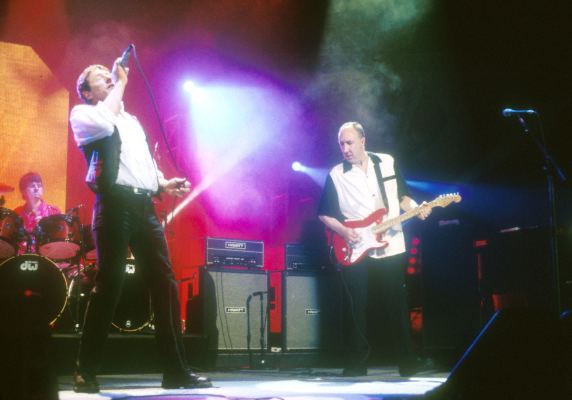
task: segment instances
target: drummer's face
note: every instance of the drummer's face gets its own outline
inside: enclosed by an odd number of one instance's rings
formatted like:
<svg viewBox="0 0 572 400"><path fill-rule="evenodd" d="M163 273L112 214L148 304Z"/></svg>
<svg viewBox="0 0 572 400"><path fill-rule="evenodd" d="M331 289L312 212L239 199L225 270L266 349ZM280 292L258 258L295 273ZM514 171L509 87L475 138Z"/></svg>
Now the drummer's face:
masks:
<svg viewBox="0 0 572 400"><path fill-rule="evenodd" d="M26 187L24 193L24 198L29 201L29 200L38 199L42 197L44 192L42 183L40 182L30 182Z"/></svg>

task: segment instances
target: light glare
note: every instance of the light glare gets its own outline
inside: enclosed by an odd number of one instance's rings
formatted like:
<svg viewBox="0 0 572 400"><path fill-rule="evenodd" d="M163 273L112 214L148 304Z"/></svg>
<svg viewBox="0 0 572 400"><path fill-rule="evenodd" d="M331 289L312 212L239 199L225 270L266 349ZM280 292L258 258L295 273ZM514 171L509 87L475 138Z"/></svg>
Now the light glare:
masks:
<svg viewBox="0 0 572 400"><path fill-rule="evenodd" d="M293 171L297 171L298 172L303 171L304 167L303 166L300 162L296 161L294 161L291 167Z"/></svg>

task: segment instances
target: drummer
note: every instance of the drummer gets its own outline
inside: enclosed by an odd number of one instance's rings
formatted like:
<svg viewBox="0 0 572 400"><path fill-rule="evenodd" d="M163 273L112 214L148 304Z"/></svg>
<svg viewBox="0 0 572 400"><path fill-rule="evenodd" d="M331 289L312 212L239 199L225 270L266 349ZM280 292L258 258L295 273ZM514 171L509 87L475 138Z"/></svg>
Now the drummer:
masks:
<svg viewBox="0 0 572 400"><path fill-rule="evenodd" d="M61 214L61 211L55 206L46 203L43 199L44 189L41 177L37 172L28 172L20 178L19 185L20 190L25 203L14 210L22 219L24 228L30 236L29 237L33 238L33 234L39 222L42 218L57 214ZM34 251L33 244L26 241L20 244L20 253L29 252Z"/></svg>

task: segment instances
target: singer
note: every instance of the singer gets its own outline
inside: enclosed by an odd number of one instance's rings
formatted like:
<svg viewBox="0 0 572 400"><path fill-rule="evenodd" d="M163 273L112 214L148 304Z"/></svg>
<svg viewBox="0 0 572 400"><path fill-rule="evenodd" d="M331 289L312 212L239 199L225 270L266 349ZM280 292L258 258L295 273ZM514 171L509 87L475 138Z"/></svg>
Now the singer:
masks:
<svg viewBox="0 0 572 400"><path fill-rule="evenodd" d="M76 105L71 111L70 122L76 143L84 154L88 165L86 182L96 194L92 225L99 268L86 312L84 326L79 348L73 388L75 392L94 393L100 391L96 377L101 361L102 351L120 295L125 271L125 261L129 247L150 290L156 326L155 336L162 358L163 388L203 388L212 386L210 380L190 371L186 359L182 336L177 284L173 274L163 229L157 218L152 199L161 192L174 196L181 196L189 192L190 184L183 178L166 179L157 166L148 147L145 132L136 118L125 111L122 99L128 83L128 72L125 56L115 60L111 71L103 65L90 65L78 76L77 93L86 104Z"/></svg>

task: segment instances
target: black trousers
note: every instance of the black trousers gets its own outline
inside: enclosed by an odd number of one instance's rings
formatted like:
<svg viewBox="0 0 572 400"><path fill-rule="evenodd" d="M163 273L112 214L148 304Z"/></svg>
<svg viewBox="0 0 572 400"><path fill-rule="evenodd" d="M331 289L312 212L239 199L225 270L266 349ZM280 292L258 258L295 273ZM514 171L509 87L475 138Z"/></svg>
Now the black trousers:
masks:
<svg viewBox="0 0 572 400"><path fill-rule="evenodd" d="M177 283L172 272L164 231L157 218L152 200L148 195L134 193L114 187L107 193L98 195L94 206L93 221L93 232L97 249L98 271L86 311L83 331L78 354L77 369L79 373L96 375L100 366L103 347L109 332L121 292L125 271L126 258L130 247L146 284L150 291L156 327L155 335L162 361L164 373L175 374L182 373L187 367L182 337Z"/></svg>
<svg viewBox="0 0 572 400"><path fill-rule="evenodd" d="M341 274L342 284L344 288L343 326L344 332L344 366L349 368L356 367L365 367L372 351L376 351L380 348L391 348L398 363L405 363L411 360L413 356L412 351L408 301L405 280L406 253L381 259L375 259L368 257L349 267L342 267ZM381 337L386 343L381 347Z"/></svg>

